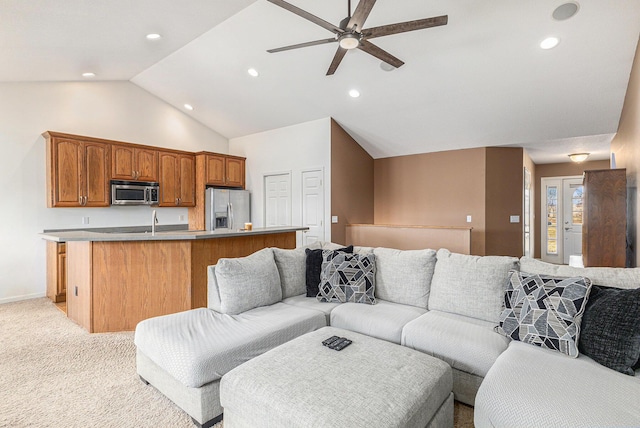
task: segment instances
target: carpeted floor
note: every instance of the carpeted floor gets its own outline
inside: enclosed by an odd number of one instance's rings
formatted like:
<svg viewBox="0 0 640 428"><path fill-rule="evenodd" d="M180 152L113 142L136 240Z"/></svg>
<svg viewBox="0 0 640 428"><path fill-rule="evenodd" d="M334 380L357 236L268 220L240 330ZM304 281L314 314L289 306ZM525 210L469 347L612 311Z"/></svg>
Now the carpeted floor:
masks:
<svg viewBox="0 0 640 428"><path fill-rule="evenodd" d="M0 406L0 427L20 428L25 427L155 427L190 428L194 426L189 416L153 388L145 385L139 379L135 370L135 349L132 332L97 334L89 334L73 323L46 298L41 298L0 305ZM473 427L473 408L456 402L455 411L455 428ZM214 428L222 428L221 422Z"/></svg>

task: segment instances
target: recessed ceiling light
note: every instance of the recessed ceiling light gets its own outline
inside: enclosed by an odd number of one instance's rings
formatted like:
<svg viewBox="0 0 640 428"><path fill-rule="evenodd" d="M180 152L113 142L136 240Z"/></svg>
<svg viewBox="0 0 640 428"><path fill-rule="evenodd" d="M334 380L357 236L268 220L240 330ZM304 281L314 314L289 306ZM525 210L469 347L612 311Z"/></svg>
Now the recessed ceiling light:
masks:
<svg viewBox="0 0 640 428"><path fill-rule="evenodd" d="M184 106L184 108L190 111L194 110L194 107L191 105L187 103L185 103Z"/></svg>
<svg viewBox="0 0 640 428"><path fill-rule="evenodd" d="M253 77L257 77L259 74L257 70L253 68L249 68L247 71L249 75Z"/></svg>
<svg viewBox="0 0 640 428"><path fill-rule="evenodd" d="M87 78L92 78L96 76L95 73L91 72L84 72L86 73L82 73L82 77Z"/></svg>
<svg viewBox="0 0 640 428"><path fill-rule="evenodd" d="M545 39L540 43L540 47L543 49L551 49L557 46L560 40L556 37L549 37Z"/></svg>
<svg viewBox="0 0 640 428"><path fill-rule="evenodd" d="M151 34L147 34L146 37L149 40L157 40L161 38L162 36L160 34L154 33L149 33Z"/></svg>
<svg viewBox="0 0 640 428"><path fill-rule="evenodd" d="M354 89L353 89L349 91L349 96L351 96L353 98L358 98L360 96L360 92L358 90Z"/></svg>
<svg viewBox="0 0 640 428"><path fill-rule="evenodd" d="M579 9L579 5L575 2L569 2L561 5L557 7L554 11L552 15L554 19L559 21L566 20L572 17L577 13Z"/></svg>

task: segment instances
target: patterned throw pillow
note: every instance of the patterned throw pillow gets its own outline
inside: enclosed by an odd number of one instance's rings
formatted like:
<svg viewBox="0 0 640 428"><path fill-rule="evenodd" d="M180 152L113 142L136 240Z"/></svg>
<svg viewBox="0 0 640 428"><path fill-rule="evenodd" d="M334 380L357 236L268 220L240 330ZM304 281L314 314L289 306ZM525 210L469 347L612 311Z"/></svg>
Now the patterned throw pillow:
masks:
<svg viewBox="0 0 640 428"><path fill-rule="evenodd" d="M340 251L324 250L322 254L323 258L320 286L317 297L320 302L348 302L372 304L376 304L375 294L375 257L374 253L364 254L352 254Z"/></svg>
<svg viewBox="0 0 640 428"><path fill-rule="evenodd" d="M322 249L315 249L305 248L306 256L306 261L305 278L307 297L315 297L318 295L323 259L322 255L323 251ZM337 249L336 251L341 251L349 253L353 253L353 246L351 245L346 247Z"/></svg>
<svg viewBox="0 0 640 428"><path fill-rule="evenodd" d="M501 314L497 331L513 339L546 348L555 350L575 358L579 354L577 344L579 337L581 320L591 288L591 282L588 278L580 277L566 278L524 273L512 270L504 299L504 308Z"/></svg>

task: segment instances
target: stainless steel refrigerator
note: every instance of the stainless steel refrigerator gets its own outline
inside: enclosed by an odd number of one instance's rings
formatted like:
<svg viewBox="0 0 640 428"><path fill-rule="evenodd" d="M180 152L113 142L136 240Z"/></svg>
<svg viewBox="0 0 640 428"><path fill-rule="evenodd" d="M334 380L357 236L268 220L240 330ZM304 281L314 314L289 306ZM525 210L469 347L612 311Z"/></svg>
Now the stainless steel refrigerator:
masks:
<svg viewBox="0 0 640 428"><path fill-rule="evenodd" d="M246 190L238 190L214 188L206 188L205 211L205 230L232 230L243 229L245 223L250 222L250 192Z"/></svg>

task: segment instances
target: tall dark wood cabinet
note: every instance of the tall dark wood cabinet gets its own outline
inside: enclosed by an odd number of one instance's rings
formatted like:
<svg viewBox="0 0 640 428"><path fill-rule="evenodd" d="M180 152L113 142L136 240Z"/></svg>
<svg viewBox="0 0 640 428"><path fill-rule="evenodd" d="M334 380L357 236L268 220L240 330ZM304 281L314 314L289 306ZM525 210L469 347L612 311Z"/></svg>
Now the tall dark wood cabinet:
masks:
<svg viewBox="0 0 640 428"><path fill-rule="evenodd" d="M610 169L608 170L589 170L584 172L584 197L582 239L583 262L585 267L626 267L626 262L627 194L625 169Z"/></svg>

